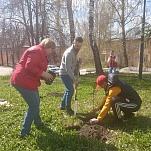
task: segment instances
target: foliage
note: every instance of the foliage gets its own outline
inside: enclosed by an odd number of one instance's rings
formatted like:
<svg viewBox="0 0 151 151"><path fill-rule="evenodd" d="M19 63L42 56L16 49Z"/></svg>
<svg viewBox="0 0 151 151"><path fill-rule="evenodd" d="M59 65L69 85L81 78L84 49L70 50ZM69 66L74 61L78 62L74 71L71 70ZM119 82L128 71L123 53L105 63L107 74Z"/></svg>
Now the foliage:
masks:
<svg viewBox="0 0 151 151"><path fill-rule="evenodd" d="M96 74L87 74L89 75L80 76L80 83L78 89L78 114L76 117L67 115L65 111L61 111L59 108L60 102L64 91L64 87L59 77L56 78L53 84L48 86L43 83L39 89L41 98L41 117L46 124L42 129L37 129L33 124L32 126L31 135L23 139L18 138L25 113L27 109L27 106L22 98L18 92L14 88L10 86L9 80L9 76L0 76L0 89L1 95L0 97L5 99L14 106L10 107L0 107L0 141L0 151L19 151L23 150L38 151L102 151L114 151L118 150L123 151L146 151L151 150L151 122L150 118L151 114L150 109L151 104L150 95L151 86L150 84L151 80L151 75L143 75L143 80L138 80L138 75L133 74L120 74L120 78L126 81L133 86L140 95L143 101L141 109L137 112L135 117L124 122L123 126L119 127L113 126L111 122L113 118L112 112L109 113L102 122L102 126L103 125L108 128L111 133L111 137L107 141L91 140L76 135L76 129L74 129L75 126L82 126L84 123L80 119L78 115L87 114L92 110L94 105L96 106L99 102L104 93L101 89L95 91L95 84ZM68 127L72 127L74 128L69 130L68 131Z"/></svg>

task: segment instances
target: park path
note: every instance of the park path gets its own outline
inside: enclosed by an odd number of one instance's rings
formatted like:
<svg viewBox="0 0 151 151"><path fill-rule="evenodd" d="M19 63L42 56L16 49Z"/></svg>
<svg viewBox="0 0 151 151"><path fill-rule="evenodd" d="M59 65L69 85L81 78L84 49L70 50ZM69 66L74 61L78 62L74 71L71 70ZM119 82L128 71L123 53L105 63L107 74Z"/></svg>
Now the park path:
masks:
<svg viewBox="0 0 151 151"><path fill-rule="evenodd" d="M0 66L0 76L4 76L11 75L13 70L11 67L6 67Z"/></svg>
<svg viewBox="0 0 151 151"><path fill-rule="evenodd" d="M8 67L0 66L0 76L4 76L11 75L13 70L13 68L12 67ZM123 73L137 73L139 72L133 69L132 71L132 67L127 67L122 69L118 72ZM81 69L80 72L81 75L84 75L88 73L94 73L95 71L95 69L93 68L89 68L85 69ZM143 74L151 74L151 68L148 68L148 71L144 71ZM108 71L108 68L104 68L103 67L104 71Z"/></svg>

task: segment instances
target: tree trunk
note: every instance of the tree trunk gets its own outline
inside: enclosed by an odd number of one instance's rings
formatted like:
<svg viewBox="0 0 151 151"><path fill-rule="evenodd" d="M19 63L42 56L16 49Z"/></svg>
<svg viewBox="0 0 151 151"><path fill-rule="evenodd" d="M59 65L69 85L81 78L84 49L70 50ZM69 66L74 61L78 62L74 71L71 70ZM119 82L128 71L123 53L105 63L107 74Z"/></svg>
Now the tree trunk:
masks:
<svg viewBox="0 0 151 151"><path fill-rule="evenodd" d="M90 45L92 49L94 57L96 72L97 75L104 74L101 63L100 58L99 51L95 41L93 30L94 26L94 18L93 14L94 10L94 0L90 0L89 11L89 33Z"/></svg>
<svg viewBox="0 0 151 151"><path fill-rule="evenodd" d="M70 35L71 45L75 37L75 33L74 22L73 16L72 5L72 0L67 0L67 6L69 21L70 31Z"/></svg>
<svg viewBox="0 0 151 151"><path fill-rule="evenodd" d="M41 31L42 29L41 34L41 42L44 38L44 33L46 36L46 32L45 32L47 28L46 25L46 9L45 8L46 0L44 0L44 3L43 8L41 5L42 9L42 13L43 11L42 16L42 25L41 29L42 27Z"/></svg>
<svg viewBox="0 0 151 151"><path fill-rule="evenodd" d="M124 16L125 16L124 12L125 4L124 0L122 0L122 17L121 21L122 27L122 46L124 61L124 67L127 67L128 65L128 59L126 51L126 43L125 30L125 21Z"/></svg>
<svg viewBox="0 0 151 151"><path fill-rule="evenodd" d="M30 29L31 41L32 47L34 44L34 38L33 25L33 18L32 20L33 16L32 15L31 2L30 2L27 0L28 11L29 17L29 23Z"/></svg>
<svg viewBox="0 0 151 151"><path fill-rule="evenodd" d="M36 7L36 14L35 12L36 18L36 32L35 39L37 46L39 43L39 23L38 10L38 0L36 0L36 5L35 3ZM45 4L44 3L44 5L45 5Z"/></svg>
<svg viewBox="0 0 151 151"><path fill-rule="evenodd" d="M29 47L30 46L31 46L30 36L30 32L28 27L26 17L25 17L24 4L25 3L21 2L21 10L23 18L24 24L25 27L28 40Z"/></svg>
<svg viewBox="0 0 151 151"><path fill-rule="evenodd" d="M9 66L9 59L7 46L5 47L6 51L6 66Z"/></svg>
<svg viewBox="0 0 151 151"><path fill-rule="evenodd" d="M2 46L0 51L1 57L1 61L2 65L1 63L2 67L4 65L3 54Z"/></svg>
<svg viewBox="0 0 151 151"><path fill-rule="evenodd" d="M15 54L16 56L15 51L15 44L12 43L12 47L11 51L12 53L11 54L12 58L12 62L11 63L13 67L15 64Z"/></svg>

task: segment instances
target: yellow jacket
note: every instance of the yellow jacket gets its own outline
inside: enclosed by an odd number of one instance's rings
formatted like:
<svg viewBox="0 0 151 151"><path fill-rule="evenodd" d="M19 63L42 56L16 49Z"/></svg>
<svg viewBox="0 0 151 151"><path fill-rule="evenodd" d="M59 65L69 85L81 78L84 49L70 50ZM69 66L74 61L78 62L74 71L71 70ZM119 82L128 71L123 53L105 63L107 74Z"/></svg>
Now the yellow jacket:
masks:
<svg viewBox="0 0 151 151"><path fill-rule="evenodd" d="M98 106L98 108L99 108L103 107L102 108L100 112L97 117L97 118L100 122L105 116L108 112L111 106L110 104L110 100L113 96L117 96L121 91L121 88L118 86L113 86L115 87L111 87L109 90L109 91L108 95L103 98L101 102Z"/></svg>

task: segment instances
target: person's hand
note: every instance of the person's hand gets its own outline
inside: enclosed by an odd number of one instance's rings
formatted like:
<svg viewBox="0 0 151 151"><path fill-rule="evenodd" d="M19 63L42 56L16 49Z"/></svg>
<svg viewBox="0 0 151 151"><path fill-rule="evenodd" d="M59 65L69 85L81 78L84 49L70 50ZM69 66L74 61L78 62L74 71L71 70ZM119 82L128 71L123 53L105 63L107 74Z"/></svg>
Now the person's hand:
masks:
<svg viewBox="0 0 151 151"><path fill-rule="evenodd" d="M98 107L96 108L94 108L93 111L94 113L100 110L99 109Z"/></svg>
<svg viewBox="0 0 151 151"><path fill-rule="evenodd" d="M43 72L41 76L42 76L41 80L44 80L47 85L51 85L53 82L56 76L56 75L53 71L49 70L47 72Z"/></svg>
<svg viewBox="0 0 151 151"><path fill-rule="evenodd" d="M80 64L82 63L82 59L80 57L78 60Z"/></svg>
<svg viewBox="0 0 151 151"><path fill-rule="evenodd" d="M53 80L54 78L52 75L47 72L44 72L44 70L41 76L45 78L45 80Z"/></svg>
<svg viewBox="0 0 151 151"><path fill-rule="evenodd" d="M90 121L90 124L95 124L99 122L98 119L94 118L90 119L89 123Z"/></svg>
<svg viewBox="0 0 151 151"><path fill-rule="evenodd" d="M78 85L78 81L75 81L74 84L74 88L77 89Z"/></svg>

